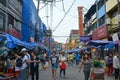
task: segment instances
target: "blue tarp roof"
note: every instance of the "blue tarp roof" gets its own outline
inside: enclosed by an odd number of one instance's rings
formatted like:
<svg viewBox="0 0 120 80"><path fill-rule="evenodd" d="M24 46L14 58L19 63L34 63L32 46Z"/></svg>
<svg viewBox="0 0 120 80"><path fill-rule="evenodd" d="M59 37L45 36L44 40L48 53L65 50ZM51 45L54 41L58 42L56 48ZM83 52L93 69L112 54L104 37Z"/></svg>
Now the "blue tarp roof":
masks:
<svg viewBox="0 0 120 80"><path fill-rule="evenodd" d="M118 41L114 41L104 46L104 48L112 48L116 45L114 44L120 44L120 40L116 40Z"/></svg>
<svg viewBox="0 0 120 80"><path fill-rule="evenodd" d="M40 47L43 49L46 47L42 44L39 44L35 42L30 42L22 41L15 37L9 34L5 33L4 34L0 34L0 42L2 39L6 39L7 43L7 47L9 48L13 48L17 46L18 45L19 46L23 46L27 48L31 48Z"/></svg>
<svg viewBox="0 0 120 80"><path fill-rule="evenodd" d="M100 46L103 46L112 42L113 41L109 41L99 40L92 40L90 41L89 41L88 45L98 46L102 45Z"/></svg>
<svg viewBox="0 0 120 80"><path fill-rule="evenodd" d="M80 52L81 49L76 49L72 50L66 50L65 53L69 53L74 52L75 53Z"/></svg>

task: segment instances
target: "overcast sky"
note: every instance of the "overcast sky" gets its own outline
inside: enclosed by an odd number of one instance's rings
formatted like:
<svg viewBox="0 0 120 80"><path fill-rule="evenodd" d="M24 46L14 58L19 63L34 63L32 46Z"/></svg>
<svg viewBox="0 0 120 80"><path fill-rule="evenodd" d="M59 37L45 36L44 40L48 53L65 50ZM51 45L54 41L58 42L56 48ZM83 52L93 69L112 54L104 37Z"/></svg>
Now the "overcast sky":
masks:
<svg viewBox="0 0 120 80"><path fill-rule="evenodd" d="M91 6L92 5L94 4L95 0L63 0L63 3L62 0L56 0L61 2L56 2L53 4L53 8L49 5L51 4L46 5L41 3L40 6L39 16L40 16L43 22L48 27L46 28L51 28L49 29L53 30L53 37L55 40L56 41L60 42L65 43L70 33L70 30L78 29L79 28L78 23L78 12L77 7L79 6L83 6L85 9L83 13L85 14L87 12L86 9L88 10ZM64 16L65 14L71 6L74 1L75 1L75 2L70 10L63 20L59 26L57 26L58 24ZM32 0L36 3L34 4L37 5L37 0ZM44 6L43 8L41 7ZM52 20L52 25L51 23ZM54 28L57 27L56 29ZM46 17L47 16L49 17Z"/></svg>

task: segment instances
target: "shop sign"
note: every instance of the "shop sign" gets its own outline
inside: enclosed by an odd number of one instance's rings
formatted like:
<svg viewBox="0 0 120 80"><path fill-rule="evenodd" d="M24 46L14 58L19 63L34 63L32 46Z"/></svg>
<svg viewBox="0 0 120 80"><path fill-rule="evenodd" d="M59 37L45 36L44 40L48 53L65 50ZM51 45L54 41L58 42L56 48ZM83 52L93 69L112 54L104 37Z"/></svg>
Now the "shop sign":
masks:
<svg viewBox="0 0 120 80"><path fill-rule="evenodd" d="M90 36L80 36L80 41L85 42L91 41L90 40Z"/></svg>
<svg viewBox="0 0 120 80"><path fill-rule="evenodd" d="M104 25L102 26L97 29L93 31L92 36L92 40L96 40L106 38L107 36L107 30L106 25Z"/></svg>
<svg viewBox="0 0 120 80"><path fill-rule="evenodd" d="M16 31L15 29L11 28L9 28L8 31L8 33L18 38L22 38L22 37L21 33Z"/></svg>

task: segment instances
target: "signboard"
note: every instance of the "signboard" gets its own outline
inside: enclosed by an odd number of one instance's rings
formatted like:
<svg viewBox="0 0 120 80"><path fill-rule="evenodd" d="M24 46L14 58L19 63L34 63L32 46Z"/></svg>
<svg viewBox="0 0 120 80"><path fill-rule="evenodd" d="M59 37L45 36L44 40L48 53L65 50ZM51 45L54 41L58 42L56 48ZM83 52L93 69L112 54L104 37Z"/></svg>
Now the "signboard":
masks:
<svg viewBox="0 0 120 80"><path fill-rule="evenodd" d="M80 41L83 42L88 42L90 40L90 36L80 36Z"/></svg>
<svg viewBox="0 0 120 80"><path fill-rule="evenodd" d="M9 28L8 31L8 33L18 38L22 38L22 37L21 33L16 31L15 29L11 28Z"/></svg>
<svg viewBox="0 0 120 80"><path fill-rule="evenodd" d="M106 38L107 36L107 30L106 25L104 25L102 26L97 29L93 31L92 36L92 40L96 40Z"/></svg>

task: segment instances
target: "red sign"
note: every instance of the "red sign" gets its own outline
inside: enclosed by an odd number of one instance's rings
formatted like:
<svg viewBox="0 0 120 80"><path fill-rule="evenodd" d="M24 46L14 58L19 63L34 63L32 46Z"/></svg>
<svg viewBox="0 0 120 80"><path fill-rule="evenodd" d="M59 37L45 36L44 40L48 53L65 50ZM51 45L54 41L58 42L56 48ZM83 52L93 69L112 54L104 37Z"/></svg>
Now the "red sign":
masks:
<svg viewBox="0 0 120 80"><path fill-rule="evenodd" d="M8 33L18 38L22 38L22 37L21 33L16 31L15 29L11 28L9 28L8 31Z"/></svg>
<svg viewBox="0 0 120 80"><path fill-rule="evenodd" d="M95 40L102 39L107 37L107 29L106 25L104 25L102 26L97 29L93 31L92 35L92 39Z"/></svg>

